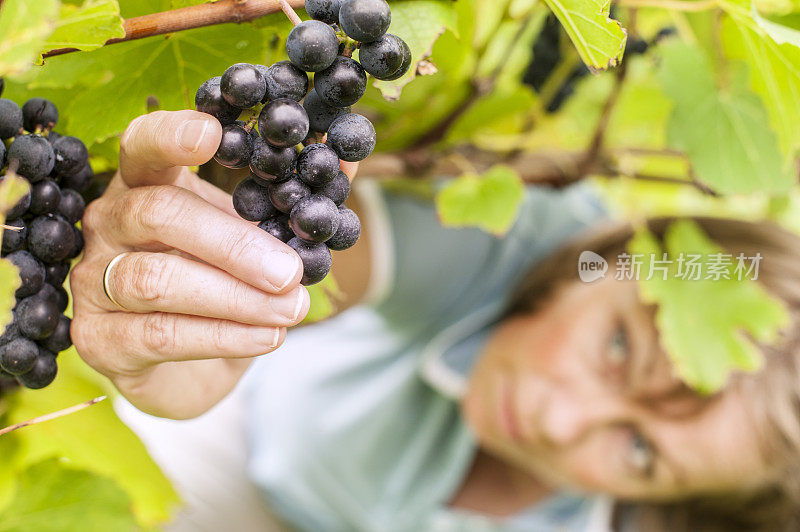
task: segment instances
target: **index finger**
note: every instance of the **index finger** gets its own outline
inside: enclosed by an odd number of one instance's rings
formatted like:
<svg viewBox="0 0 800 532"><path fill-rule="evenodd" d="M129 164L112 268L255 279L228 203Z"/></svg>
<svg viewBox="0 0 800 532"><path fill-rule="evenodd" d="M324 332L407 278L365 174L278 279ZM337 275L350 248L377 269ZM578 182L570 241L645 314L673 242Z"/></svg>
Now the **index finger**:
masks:
<svg viewBox="0 0 800 532"><path fill-rule="evenodd" d="M112 239L123 246L135 249L152 249L157 244L180 250L221 269L252 286L271 293L282 293L297 287L303 274L302 262L293 249L247 221L223 212L195 194L183 188L171 186L134 188L115 200L108 215L103 215L104 223Z"/></svg>

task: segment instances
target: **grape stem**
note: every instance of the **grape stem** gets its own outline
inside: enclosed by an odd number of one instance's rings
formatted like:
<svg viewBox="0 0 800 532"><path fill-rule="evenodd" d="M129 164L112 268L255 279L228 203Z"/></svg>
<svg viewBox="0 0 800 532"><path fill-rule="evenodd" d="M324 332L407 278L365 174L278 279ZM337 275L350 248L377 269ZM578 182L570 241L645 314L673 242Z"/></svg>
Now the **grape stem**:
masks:
<svg viewBox="0 0 800 532"><path fill-rule="evenodd" d="M264 16L276 13L282 9L278 0L219 0L217 1L131 18L124 21L123 25L125 32L124 37L107 41L106 45L134 40L197 28L227 23L239 23L248 22ZM78 51L76 48L62 48L49 51L43 54L44 58L56 56ZM289 4L297 8L302 8L305 4L304 0L290 0Z"/></svg>
<svg viewBox="0 0 800 532"><path fill-rule="evenodd" d="M4 230L9 230L17 232L21 231L23 228L24 227L19 227L4 225L0 225L0 229L1 228Z"/></svg>
<svg viewBox="0 0 800 532"><path fill-rule="evenodd" d="M285 0L280 0L280 7L284 13L294 26L296 26L302 23L302 20L297 14L289 3Z"/></svg>
<svg viewBox="0 0 800 532"><path fill-rule="evenodd" d="M77 412L100 402L106 399L106 396L101 396L86 402L61 410L8 426L0 430L0 436L4 435L18 429L52 420L61 417Z"/></svg>

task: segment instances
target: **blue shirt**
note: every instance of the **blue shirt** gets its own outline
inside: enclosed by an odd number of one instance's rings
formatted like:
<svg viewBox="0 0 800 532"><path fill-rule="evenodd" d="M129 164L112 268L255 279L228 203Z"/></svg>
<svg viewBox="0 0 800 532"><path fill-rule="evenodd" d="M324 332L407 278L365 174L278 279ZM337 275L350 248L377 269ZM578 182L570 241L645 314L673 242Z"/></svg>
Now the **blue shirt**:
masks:
<svg viewBox="0 0 800 532"><path fill-rule="evenodd" d="M438 223L432 204L417 199L385 193L374 184L360 183L361 198L375 210L364 220L376 234L371 247L384 250L377 277L386 281L370 303L355 307L328 321L292 331L281 350L256 362L246 378L251 476L275 511L298 529L313 531L450 531L585 530L598 501L578 494L559 494L511 518L497 519L449 508L447 504L463 482L477 451L477 444L463 420L456 400L463 391L467 376L493 324L501 317L514 288L534 265L570 237L603 217L602 208L583 186L560 191L529 189L516 224L502 239L474 229L446 229Z"/></svg>

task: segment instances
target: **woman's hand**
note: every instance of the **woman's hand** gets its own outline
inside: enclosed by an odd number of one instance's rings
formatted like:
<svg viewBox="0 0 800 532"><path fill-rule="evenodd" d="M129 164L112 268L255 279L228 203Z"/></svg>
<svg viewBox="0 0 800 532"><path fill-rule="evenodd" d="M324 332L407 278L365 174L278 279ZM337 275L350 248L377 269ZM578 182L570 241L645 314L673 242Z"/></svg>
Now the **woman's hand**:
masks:
<svg viewBox="0 0 800 532"><path fill-rule="evenodd" d="M85 254L70 276L75 309L71 332L75 347L88 364L111 379L124 396L141 410L163 417L184 418L199 415L221 400L235 385L254 357L274 351L284 340L287 327L301 322L309 309L309 295L301 285L302 263L292 249L234 213L230 195L202 180L186 167L210 161L221 139L221 125L211 116L193 111L157 112L133 120L122 137L119 169L104 195L88 207L83 222ZM106 275L108 297L104 290L104 271L114 261Z"/></svg>

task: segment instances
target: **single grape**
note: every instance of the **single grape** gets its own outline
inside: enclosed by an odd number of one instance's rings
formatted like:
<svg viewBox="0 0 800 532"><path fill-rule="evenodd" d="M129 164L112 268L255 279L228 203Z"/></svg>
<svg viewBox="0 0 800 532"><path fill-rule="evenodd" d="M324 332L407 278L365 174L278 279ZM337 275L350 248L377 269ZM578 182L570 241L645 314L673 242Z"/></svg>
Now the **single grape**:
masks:
<svg viewBox="0 0 800 532"><path fill-rule="evenodd" d="M55 157L53 149L47 139L38 135L30 134L16 137L10 145L7 156L9 166L16 166L16 172L20 175L27 178L32 182L45 178L52 172L55 164Z"/></svg>
<svg viewBox="0 0 800 532"><path fill-rule="evenodd" d="M220 87L223 98L230 104L238 108L245 109L252 107L261 102L264 98L267 90L266 83L263 75L256 67L251 64L245 63L238 63L229 67L225 72L221 78Z"/></svg>
<svg viewBox="0 0 800 532"><path fill-rule="evenodd" d="M8 254L20 250L24 247L27 236L27 227L24 221L21 218L19 219L5 221L7 226L15 228L21 228L20 230L6 229L3 230L2 241L2 254Z"/></svg>
<svg viewBox="0 0 800 532"><path fill-rule="evenodd" d="M62 135L54 131L49 131L46 138L51 145L55 143L58 140L63 137Z"/></svg>
<svg viewBox="0 0 800 532"><path fill-rule="evenodd" d="M283 182L270 184L268 188L270 200L275 208L284 213L289 214L297 202L311 194L311 189L295 176L293 177Z"/></svg>
<svg viewBox="0 0 800 532"><path fill-rule="evenodd" d="M58 307L59 300L59 296L55 287L45 282L42 287L34 296L48 300Z"/></svg>
<svg viewBox="0 0 800 532"><path fill-rule="evenodd" d="M258 124L260 134L267 142L276 147L288 147L295 146L305 139L309 130L309 121L304 109L298 102L285 98L271 101L265 105L260 114Z"/></svg>
<svg viewBox="0 0 800 532"><path fill-rule="evenodd" d="M52 143L55 159L55 163L54 170L60 175L72 175L81 171L88 163L89 156L88 151L85 145L80 139L69 136L64 136Z"/></svg>
<svg viewBox="0 0 800 532"><path fill-rule="evenodd" d="M319 187L331 181L336 176L340 169L340 164L339 159L334 151L324 144L318 143L307 145L302 151L297 160L297 173L300 180L311 187Z"/></svg>
<svg viewBox="0 0 800 532"><path fill-rule="evenodd" d="M58 325L53 333L41 342L42 347L53 353L59 353L71 347L72 343L70 333L71 319L63 315L59 317Z"/></svg>
<svg viewBox="0 0 800 532"><path fill-rule="evenodd" d="M301 284L307 286L315 284L323 280L329 272L332 266L332 259L330 251L325 244L315 243L305 241L296 237L286 243L297 252L301 259L304 270Z"/></svg>
<svg viewBox="0 0 800 532"><path fill-rule="evenodd" d="M309 85L309 81L307 73L294 65L289 61L284 60L273 64L267 71L266 77L267 89L267 98L271 100L286 98L294 100L299 102L308 93Z"/></svg>
<svg viewBox="0 0 800 532"><path fill-rule="evenodd" d="M261 74L265 78L265 84L267 80L267 76L269 68L265 65L259 64L252 64ZM266 89L265 94L260 103L266 103L269 99L268 88L268 84Z"/></svg>
<svg viewBox="0 0 800 532"><path fill-rule="evenodd" d="M25 103L22 108L23 118L23 125L26 131L33 133L38 129L51 129L57 124L59 117L58 109L53 103L43 98L32 98Z"/></svg>
<svg viewBox="0 0 800 532"><path fill-rule="evenodd" d="M84 243L83 234L82 230L75 226L71 226L73 231L74 238L73 240L73 244L66 258L71 259L78 257L84 248Z"/></svg>
<svg viewBox="0 0 800 532"><path fill-rule="evenodd" d="M404 71L400 72L406 61L407 56L410 60L411 53L405 41L395 35L386 33L376 41L363 44L359 50L359 61L364 70L379 80L387 80L395 77L399 78L407 72L409 64Z"/></svg>
<svg viewBox="0 0 800 532"><path fill-rule="evenodd" d="M45 264L45 282L57 287L61 287L69 274L70 266L69 262L58 262L58 263Z"/></svg>
<svg viewBox="0 0 800 532"><path fill-rule="evenodd" d="M61 192L61 199L58 206L58 213L66 219L70 224L76 224L83 216L85 209L85 201L81 195L74 190L68 189L63 189Z"/></svg>
<svg viewBox="0 0 800 532"><path fill-rule="evenodd" d="M277 214L276 209L272 206L269 196L269 192L267 188L257 183L252 177L248 177L239 183L233 193L233 205L238 214L244 219L250 221L260 221L265 220Z"/></svg>
<svg viewBox="0 0 800 532"><path fill-rule="evenodd" d="M12 311L12 321L5 326L5 328L0 335L0 345L3 345L21 336L18 325L16 321L16 313Z"/></svg>
<svg viewBox="0 0 800 532"><path fill-rule="evenodd" d="M41 288L44 283L45 277L45 269L42 263L32 254L28 251L20 250L9 254L6 258L18 268L21 282L20 287L16 290L15 295L18 299L29 297L37 293Z"/></svg>
<svg viewBox="0 0 800 532"><path fill-rule="evenodd" d="M57 327L60 314L55 303L45 298L32 296L21 300L16 307L16 312L19 328L23 335L33 340L38 340L43 339L50 335Z"/></svg>
<svg viewBox="0 0 800 532"><path fill-rule="evenodd" d="M349 37L362 43L372 42L380 38L389 28L391 21L391 10L386 0L343 0L339 14L339 22L342 29Z"/></svg>
<svg viewBox="0 0 800 532"><path fill-rule="evenodd" d="M0 99L0 139L7 139L15 136L19 134L23 127L23 116L22 109L13 101L6 99Z"/></svg>
<svg viewBox="0 0 800 532"><path fill-rule="evenodd" d="M284 243L288 241L295 236L289 225L289 217L285 215L279 215L266 220L258 224L258 227Z"/></svg>
<svg viewBox="0 0 800 532"><path fill-rule="evenodd" d="M355 104L364 94L366 90L367 78L366 73L360 64L351 58L338 56L331 66L315 75L314 81L316 93L333 107L345 107Z"/></svg>
<svg viewBox="0 0 800 532"><path fill-rule="evenodd" d="M376 142L376 133L373 125L367 118L361 115L351 113L338 117L331 125L328 132L327 143L337 154L340 159L350 162L356 162L367 158L375 148Z"/></svg>
<svg viewBox="0 0 800 532"><path fill-rule="evenodd" d="M217 162L223 166L234 169L244 168L249 165L253 150L252 139L248 131L236 123L226 125L223 127L220 145L214 157Z"/></svg>
<svg viewBox="0 0 800 532"><path fill-rule="evenodd" d="M234 107L223 98L221 90L221 77L213 77L202 84L196 93L195 98L195 106L197 111L209 114L215 117L223 126L235 122L241 113L241 109Z"/></svg>
<svg viewBox="0 0 800 532"><path fill-rule="evenodd" d="M61 189L52 179L46 178L32 185L31 190L31 200L29 212L36 215L50 214L56 212L61 201Z"/></svg>
<svg viewBox="0 0 800 532"><path fill-rule="evenodd" d="M69 304L69 296L67 292L63 286L55 286L57 298L56 301L56 305L58 309L61 313L65 312Z"/></svg>
<svg viewBox="0 0 800 532"><path fill-rule="evenodd" d="M290 212L290 226L297 237L307 241L323 243L335 234L339 225L339 214L338 209L332 200L325 196L313 194L297 202Z"/></svg>
<svg viewBox="0 0 800 532"><path fill-rule="evenodd" d="M406 43L402 40L403 52L403 60L401 66L396 73L390 76L383 78L383 81L393 81L400 78L406 74L409 70L412 64L412 57L410 49Z"/></svg>
<svg viewBox="0 0 800 532"><path fill-rule="evenodd" d="M0 368L13 375L20 375L26 373L32 369L36 363L39 350L36 343L27 338L18 337L2 347L2 354L0 354Z"/></svg>
<svg viewBox="0 0 800 532"><path fill-rule="evenodd" d="M255 141L252 155L250 162L250 170L256 176L266 181L273 181L289 172L293 170L298 155L295 147L277 148L272 146L261 138L259 138Z"/></svg>
<svg viewBox="0 0 800 532"><path fill-rule="evenodd" d="M74 175L70 176L60 176L58 181L62 189L71 189L83 194L90 186L94 176L91 166L87 163L83 168Z"/></svg>
<svg viewBox="0 0 800 532"><path fill-rule="evenodd" d="M6 219L11 219L20 218L27 213L31 200L31 195L29 190L6 214ZM4 177L0 176L0 184L2 181Z"/></svg>
<svg viewBox="0 0 800 532"><path fill-rule="evenodd" d="M28 237L27 241L28 249L34 256L46 263L58 262L68 257L75 244L75 237L72 225L62 218L50 215L51 216L40 216L32 220L28 227Z"/></svg>
<svg viewBox="0 0 800 532"><path fill-rule="evenodd" d="M310 130L316 132L323 133L327 132L332 122L341 115L346 114L350 112L350 107L338 108L331 105L319 96L316 89L312 89L304 99L303 104L309 119Z"/></svg>
<svg viewBox="0 0 800 532"><path fill-rule="evenodd" d="M356 213L350 209L344 206L339 206L340 222L336 232L326 243L331 250L341 251L350 248L358 241L361 231L361 226L360 221Z"/></svg>
<svg viewBox="0 0 800 532"><path fill-rule="evenodd" d="M306 0L305 4L305 8L310 17L313 19L321 21L327 24L335 24L338 22L340 6L341 6L342 0Z"/></svg>
<svg viewBox="0 0 800 532"><path fill-rule="evenodd" d="M338 206L342 205L346 201L350 194L351 190L351 184L349 179L343 171L339 170L339 171L334 179L322 186L313 190L314 193L323 195L329 198Z"/></svg>
<svg viewBox="0 0 800 532"><path fill-rule="evenodd" d="M36 362L33 368L28 372L16 378L21 384L30 389L40 389L45 387L52 383L55 379L57 374L58 368L55 354L45 349L40 347Z"/></svg>
<svg viewBox="0 0 800 532"><path fill-rule="evenodd" d="M287 38L286 45L287 54L292 64L307 72L318 72L330 66L338 55L339 41L333 29L325 23L315 20L307 20L294 27Z"/></svg>

